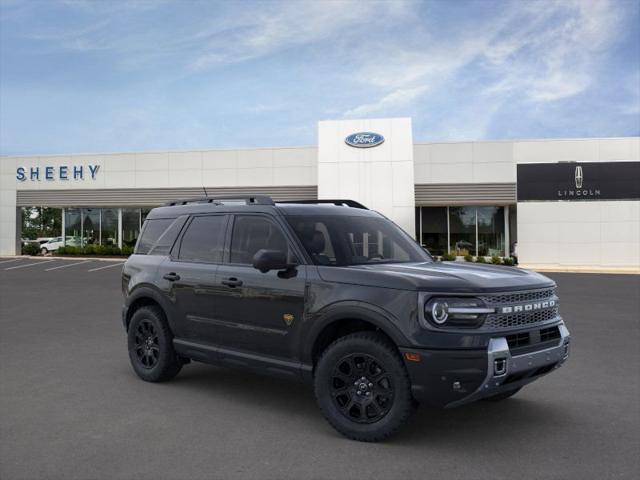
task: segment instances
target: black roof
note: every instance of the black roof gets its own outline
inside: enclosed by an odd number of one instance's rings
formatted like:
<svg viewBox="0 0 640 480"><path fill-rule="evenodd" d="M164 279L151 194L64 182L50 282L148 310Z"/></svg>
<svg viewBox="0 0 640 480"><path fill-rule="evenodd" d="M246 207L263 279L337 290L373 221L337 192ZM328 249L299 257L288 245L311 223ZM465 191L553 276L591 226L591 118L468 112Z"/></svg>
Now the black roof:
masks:
<svg viewBox="0 0 640 480"><path fill-rule="evenodd" d="M187 214L217 212L259 212L266 213L276 211L284 215L334 215L357 216L377 216L378 214L369 210L363 205L355 201L342 199L334 200L310 200L275 202L267 195L247 195L246 196L224 197L206 197L171 201L161 207L155 208L148 214L147 218L173 218Z"/></svg>

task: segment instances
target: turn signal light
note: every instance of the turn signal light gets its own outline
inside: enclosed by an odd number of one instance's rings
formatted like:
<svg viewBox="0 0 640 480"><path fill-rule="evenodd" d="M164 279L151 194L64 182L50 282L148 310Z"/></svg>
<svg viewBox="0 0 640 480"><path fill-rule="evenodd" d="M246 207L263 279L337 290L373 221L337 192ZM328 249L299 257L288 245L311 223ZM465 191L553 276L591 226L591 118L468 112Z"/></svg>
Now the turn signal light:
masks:
<svg viewBox="0 0 640 480"><path fill-rule="evenodd" d="M406 360L414 362L420 362L421 360L421 358L419 354L417 353L409 352L405 352L404 357L405 355Z"/></svg>

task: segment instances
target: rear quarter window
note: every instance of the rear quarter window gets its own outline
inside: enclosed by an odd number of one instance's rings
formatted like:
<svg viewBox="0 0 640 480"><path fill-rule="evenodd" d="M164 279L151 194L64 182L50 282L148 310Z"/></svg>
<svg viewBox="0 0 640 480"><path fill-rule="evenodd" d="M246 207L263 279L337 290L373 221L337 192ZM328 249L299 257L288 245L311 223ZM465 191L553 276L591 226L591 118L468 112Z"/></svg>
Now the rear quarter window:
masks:
<svg viewBox="0 0 640 480"><path fill-rule="evenodd" d="M146 219L134 253L139 254L162 255L167 255L176 239L187 217L185 216L172 219Z"/></svg>

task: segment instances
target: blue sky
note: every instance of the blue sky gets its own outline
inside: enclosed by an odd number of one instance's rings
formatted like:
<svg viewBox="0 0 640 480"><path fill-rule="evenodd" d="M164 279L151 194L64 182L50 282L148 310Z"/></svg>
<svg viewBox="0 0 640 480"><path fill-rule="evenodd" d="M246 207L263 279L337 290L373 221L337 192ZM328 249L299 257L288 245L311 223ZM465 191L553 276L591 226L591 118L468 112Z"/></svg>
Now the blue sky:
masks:
<svg viewBox="0 0 640 480"><path fill-rule="evenodd" d="M386 2L326 1L320 2L180 1L0 0L0 154L64 153L308 145L317 143L317 120L330 119L401 116L413 117L414 141L480 139L622 136L640 135L640 1L476 1Z"/></svg>

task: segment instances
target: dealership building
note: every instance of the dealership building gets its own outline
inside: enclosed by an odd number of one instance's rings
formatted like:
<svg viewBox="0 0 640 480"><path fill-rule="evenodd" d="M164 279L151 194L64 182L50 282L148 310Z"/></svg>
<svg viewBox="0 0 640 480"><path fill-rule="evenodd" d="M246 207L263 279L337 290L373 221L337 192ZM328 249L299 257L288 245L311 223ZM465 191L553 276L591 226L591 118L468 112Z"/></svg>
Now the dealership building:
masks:
<svg viewBox="0 0 640 480"><path fill-rule="evenodd" d="M497 141L434 142L414 143L410 118L319 121L317 146L239 149L4 157L0 158L0 255L20 254L21 207L59 207L62 220L62 236L86 244L134 245L148 209L178 199L222 195L267 194L278 200L354 199L392 219L436 255L446 253L509 256L516 252L521 264L554 268L579 267L640 271L640 137Z"/></svg>

